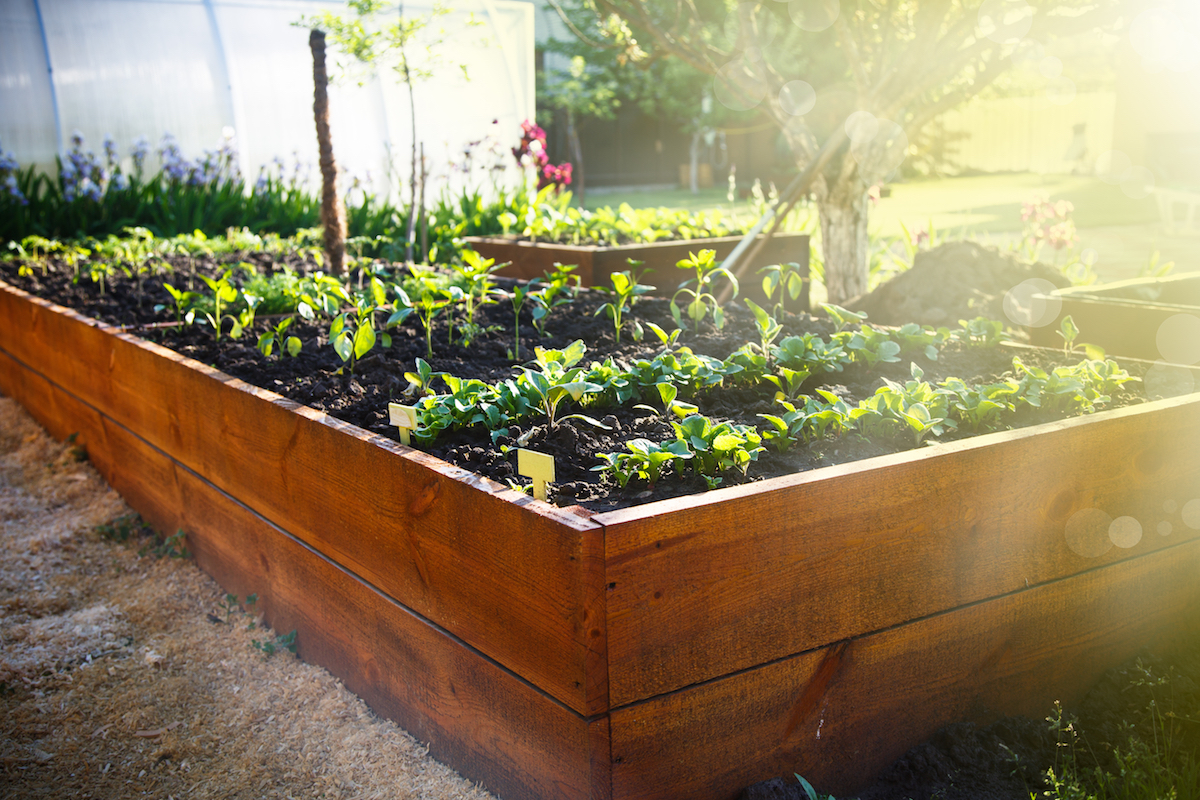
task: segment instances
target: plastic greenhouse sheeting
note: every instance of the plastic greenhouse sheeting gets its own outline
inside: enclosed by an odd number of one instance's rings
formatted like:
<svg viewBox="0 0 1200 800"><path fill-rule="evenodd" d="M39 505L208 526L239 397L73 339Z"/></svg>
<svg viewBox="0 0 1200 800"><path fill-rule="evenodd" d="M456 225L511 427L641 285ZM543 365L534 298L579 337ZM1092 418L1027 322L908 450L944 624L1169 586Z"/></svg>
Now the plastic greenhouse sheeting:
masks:
<svg viewBox="0 0 1200 800"><path fill-rule="evenodd" d="M309 31L291 24L327 9L345 13L344 3L307 0L4 0L0 5L0 147L15 154L19 162L52 169L55 155L67 151L73 131L83 133L89 148L99 151L104 137L111 134L126 160L132 139L143 135L156 145L165 133L173 134L188 158L219 146L223 129L235 130L243 173L252 181L260 167L282 158L290 175L296 164L316 182L317 148L312 110L313 86ZM428 39L437 40L431 78L415 83L417 141L423 143L434 192L442 179L463 180L456 168L468 143L494 138L502 154L518 139L521 120L534 118L534 7L510 0L455 0L427 29ZM407 87L386 67L376 76L359 74L330 86L333 144L340 168L351 177L372 177L371 189L380 193L403 187L411 170L412 118ZM432 3L404 4L407 16L429 15ZM337 75L338 54L330 47L327 58L331 75Z"/></svg>

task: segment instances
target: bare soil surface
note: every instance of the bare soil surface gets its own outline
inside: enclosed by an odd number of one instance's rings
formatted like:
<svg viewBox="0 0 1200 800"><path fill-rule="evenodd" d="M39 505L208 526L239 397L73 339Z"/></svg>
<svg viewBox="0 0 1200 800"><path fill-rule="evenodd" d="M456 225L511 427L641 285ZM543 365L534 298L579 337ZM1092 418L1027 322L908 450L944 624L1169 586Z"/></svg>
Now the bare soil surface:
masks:
<svg viewBox="0 0 1200 800"><path fill-rule="evenodd" d="M350 372L328 344L328 324L297 323L289 330L304 342L299 357L264 357L254 346L264 322L240 339L219 338L208 325L176 326L162 276L146 278L142 287L120 273L110 278L105 292L85 274L76 282L73 269L62 263L21 277L14 262L0 263L0 277L22 289L164 345L233 376L397 441L399 431L388 422L388 402L413 402L404 372L415 370L416 358L427 357L425 334L414 314L391 334L391 348L375 347ZM617 406L589 408L586 412L612 429L606 430L569 418L553 426L530 418L494 441L483 425L443 432L436 441L418 446L444 461L503 483L517 478L514 443L554 456L557 478L550 501L600 512L707 490L705 480L690 470L681 475L668 473L652 490L636 480L624 488L592 469L601 463L597 453L625 452L625 443L639 437L656 443L676 437L668 418L645 407L661 405L656 397ZM533 327L529 302L520 314L520 358L514 357L514 313L506 300L480 307L475 320L484 330L469 347L449 343L451 332L444 314L433 327L432 370L492 382L512 378L538 347L565 348L578 338L588 347L582 366L610 358L623 369L659 353L663 346L648 328L642 341L633 341L628 323L619 342L609 317L595 313L610 297L598 290L584 289L573 303L550 312L543 336ZM1029 276L1052 272L1048 267L1028 266L972 243L954 243L923 254L916 265L867 298L872 322L930 321L930 304L946 306L937 324L983 315L1004 319L998 305L1007 290ZM896 363L852 364L843 371L813 375L802 386L806 395L823 388L854 406L889 381L907 382L914 363L932 384L951 376L982 385L1011 374L1013 353L1004 348L971 347L953 342L945 344L935 362L916 349L904 352ZM784 453L764 450L745 473L729 469L720 476L724 487L912 448L912 437L874 441L852 434L797 444ZM761 414L780 414L772 384L718 388L689 397L707 417L742 425L762 426ZM720 331L708 320L683 332L678 342L699 354L725 359L748 342L760 341L751 312L738 302L726 305L727 323ZM827 338L835 329L828 319L784 311L778 315L782 337L815 333ZM675 330L666 298L644 297L626 318ZM202 274L218 275L226 264L175 258L173 281L181 288L193 266ZM1078 362L1083 355L1021 354L1026 363L1043 367ZM1027 410L1007 420L1013 428L1059 418L1061 413ZM250 260L260 272L278 271L282 265L263 253L230 256L225 263ZM1114 396L1114 407L1142 401L1140 383L1129 384ZM881 302L893 284L904 303ZM970 435L966 430L943 433L940 442ZM316 267L293 259L288 266L301 272ZM968 308L968 301L984 297L992 299Z"/></svg>
<svg viewBox="0 0 1200 800"><path fill-rule="evenodd" d="M298 660L283 648L268 657L253 645L276 640L252 614L226 606L224 592L190 560L155 556L156 538L131 520L129 508L70 444L55 443L9 398L0 397L0 798L361 798L409 798L483 800L492 796L428 756L425 748L393 723L378 717L325 670Z"/></svg>

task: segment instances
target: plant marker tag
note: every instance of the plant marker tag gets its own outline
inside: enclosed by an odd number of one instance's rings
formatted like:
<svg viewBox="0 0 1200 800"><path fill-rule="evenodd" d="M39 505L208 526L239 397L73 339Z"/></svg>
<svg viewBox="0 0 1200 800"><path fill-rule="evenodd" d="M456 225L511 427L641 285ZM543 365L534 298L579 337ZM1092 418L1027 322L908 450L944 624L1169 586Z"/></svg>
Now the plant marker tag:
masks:
<svg viewBox="0 0 1200 800"><path fill-rule="evenodd" d="M523 476L531 478L533 482L533 494L536 499L543 501L547 500L546 483L555 481L555 471L554 458L549 455L526 449L518 449L518 473Z"/></svg>
<svg viewBox="0 0 1200 800"><path fill-rule="evenodd" d="M404 445L410 445L410 430L417 428L416 407L389 402L388 407L390 424L398 427L401 441Z"/></svg>

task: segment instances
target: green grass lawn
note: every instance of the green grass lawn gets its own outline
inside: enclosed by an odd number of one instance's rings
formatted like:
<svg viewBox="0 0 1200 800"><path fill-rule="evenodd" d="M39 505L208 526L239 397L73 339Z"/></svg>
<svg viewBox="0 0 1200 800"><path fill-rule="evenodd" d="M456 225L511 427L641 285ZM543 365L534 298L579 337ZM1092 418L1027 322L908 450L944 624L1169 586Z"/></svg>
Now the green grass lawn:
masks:
<svg viewBox="0 0 1200 800"><path fill-rule="evenodd" d="M963 232L981 234L1020 231L1022 227L1020 216L1021 204L1039 191L1048 192L1052 200L1066 199L1074 204L1076 225L1079 229L1152 223L1159 219L1153 197L1134 201L1119 189L1091 176L1047 175L1021 173L940 179L893 184L891 196L883 199L871 212L871 229L885 236L900 235L902 223L912 230L925 228L931 221L939 231L956 235ZM719 209L748 214L751 208L747 202L728 203L725 188L701 190L696 196L683 189L589 194L586 205L590 208L627 202L636 207L664 206L692 210Z"/></svg>

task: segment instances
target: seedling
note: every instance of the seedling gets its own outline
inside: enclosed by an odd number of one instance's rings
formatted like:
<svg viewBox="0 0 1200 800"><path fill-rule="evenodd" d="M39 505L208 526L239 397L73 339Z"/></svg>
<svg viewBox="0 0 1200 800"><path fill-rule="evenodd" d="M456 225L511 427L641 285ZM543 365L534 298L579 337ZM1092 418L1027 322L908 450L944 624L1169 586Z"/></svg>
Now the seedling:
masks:
<svg viewBox="0 0 1200 800"><path fill-rule="evenodd" d="M459 328L463 345L467 346L481 331L473 319L477 305L493 302L490 298L492 291L491 275L506 264L496 265L495 259L485 259L473 250L464 250L462 254L463 265L453 267L461 277L466 285L463 297L465 308L465 321Z"/></svg>
<svg viewBox="0 0 1200 800"><path fill-rule="evenodd" d="M337 315L331 324L329 338L340 359L348 364L352 375L358 361L373 349L377 342L386 348L391 346L391 337L385 330L377 335L373 316L386 301L386 291L382 283L372 276L368 293L354 295L352 309ZM394 313L388 324L398 316ZM401 319L408 314L401 314Z"/></svg>
<svg viewBox="0 0 1200 800"><path fill-rule="evenodd" d="M856 322L861 323L867 319L867 313L853 312L835 304L822 303L820 306L830 318L838 327L839 331L843 330L850 325Z"/></svg>
<svg viewBox="0 0 1200 800"><path fill-rule="evenodd" d="M285 351L292 357L297 357L302 347L301 339L293 335L289 336L285 333L294 321L294 317L285 317L277 325L260 335L256 346L265 357L270 357L277 345L280 351L280 358Z"/></svg>
<svg viewBox="0 0 1200 800"><path fill-rule="evenodd" d="M762 287L764 294L768 300L772 299L775 292L779 291L779 301L773 308L774 313L784 312L786 299L789 297L794 301L798 299L803 291L804 279L798 263L789 262L782 264L768 266L759 270L759 274L763 274Z"/></svg>
<svg viewBox="0 0 1200 800"><path fill-rule="evenodd" d="M677 472L681 472L683 462L692 458L692 453L684 442L678 439L658 444L643 438L638 438L626 442L628 453L606 453L598 455L605 463L591 469L594 471L612 473L621 488L625 488L633 476L647 480L648 488L652 489L660 478L665 467L669 464L674 464Z"/></svg>
<svg viewBox="0 0 1200 800"><path fill-rule="evenodd" d="M959 320L959 328L955 330L946 332L949 338L967 343L969 345L990 348L1012 338L1003 329L1003 323L996 320L990 320L984 317L977 317L971 320Z"/></svg>
<svg viewBox="0 0 1200 800"><path fill-rule="evenodd" d="M434 395L431 385L434 378L445 376L440 372L434 372L428 362L418 357L416 360L417 372L405 372L404 376L408 381L410 386L406 394L418 392L422 395Z"/></svg>
<svg viewBox="0 0 1200 800"><path fill-rule="evenodd" d="M214 279L201 275L201 278L213 294L214 313L205 312L205 317L214 330L216 340L220 340L222 322L227 317L234 321L236 334L231 332L231 338L238 338L242 330L237 325L237 320L231 316L222 314L224 307L237 299L238 291L230 281L233 269L227 269L219 279Z"/></svg>
<svg viewBox="0 0 1200 800"><path fill-rule="evenodd" d="M678 439L684 442L693 454L693 466L700 475L715 477L724 470L735 467L745 473L751 461L756 460L762 449L760 436L752 427L725 422L717 423L703 415L693 414L678 422L672 423Z"/></svg>
<svg viewBox="0 0 1200 800"><path fill-rule="evenodd" d="M517 450L518 458L517 470L519 474L532 480L533 496L537 499L545 502L547 498L546 484L555 481L555 464L552 456L523 448Z"/></svg>
<svg viewBox="0 0 1200 800"><path fill-rule="evenodd" d="M553 309L573 302L580 280L579 276L570 273L578 267L576 265L566 266L555 264L554 269L546 272L546 281L539 280L533 281L541 287L529 297L536 304L531 313L534 326L541 337L549 336L545 329L547 318Z"/></svg>
<svg viewBox="0 0 1200 800"><path fill-rule="evenodd" d="M1064 354L1070 354L1078 350L1083 350L1089 359L1096 360L1104 360L1106 354L1103 348L1096 345L1085 343L1076 344L1075 342L1080 332L1071 315L1065 315L1061 321L1060 330L1056 332L1064 341Z"/></svg>
<svg viewBox="0 0 1200 800"><path fill-rule="evenodd" d="M602 386L582 379L583 368L575 367L587 349L581 340L577 340L563 350L549 350L539 347L535 349L537 370L526 368L517 383L517 388L531 406L541 410L552 428L556 426L558 407L567 396L577 403L586 395L604 391ZM566 418L582 420L595 427L607 430L608 426L584 414L573 414Z"/></svg>
<svg viewBox="0 0 1200 800"><path fill-rule="evenodd" d="M778 375L765 375L765 379L777 387L776 400L796 401L800 396L800 390L805 380L811 375L807 369L796 370L780 366L778 370Z"/></svg>
<svg viewBox="0 0 1200 800"><path fill-rule="evenodd" d="M15 250L21 258L32 261L34 265L41 268L44 276L48 274L49 260L49 255L62 249L62 244L56 240L52 240L35 235L23 238L18 246L16 242L9 242L9 248Z"/></svg>
<svg viewBox="0 0 1200 800"><path fill-rule="evenodd" d="M297 631L294 630L287 634L274 636L274 639L252 640L252 646L263 654L265 660L270 657L275 653L281 650L290 651L293 655L297 654Z"/></svg>
<svg viewBox="0 0 1200 800"><path fill-rule="evenodd" d="M693 404L677 400L678 388L675 384L668 382L660 382L655 385L663 405L662 416L667 419L672 413L681 418L698 411L698 407ZM651 406L640 404L633 408L643 408L658 414L659 412Z"/></svg>
<svg viewBox="0 0 1200 800"><path fill-rule="evenodd" d="M195 315L195 309L191 307L200 298L197 293L189 291L178 291L173 285L164 282L163 286L171 296L174 303L174 310L177 324L183 325L184 321L189 325L193 323ZM155 312L163 310L166 306L158 303L155 307Z"/></svg>
<svg viewBox="0 0 1200 800"><path fill-rule="evenodd" d="M631 270L611 273L610 278L612 289L603 289L610 294L613 299L596 310L595 315L606 314L614 321L615 341L619 344L622 325L622 319L624 314L631 311L638 297L654 290L656 287L638 283L632 274Z"/></svg>
<svg viewBox="0 0 1200 800"><path fill-rule="evenodd" d="M417 428L417 407L393 403L389 403L388 407L390 424L398 427L401 442L405 445L410 445L410 432Z"/></svg>
<svg viewBox="0 0 1200 800"><path fill-rule="evenodd" d="M509 299L512 305L514 316L514 347L510 354L513 361L520 361L520 345L519 316L521 308L530 295L532 290L528 285L524 286L516 285L511 292L500 290L496 293L502 297Z"/></svg>
<svg viewBox="0 0 1200 800"><path fill-rule="evenodd" d="M760 337L759 351L769 361L771 354L770 347L781 331L782 327L773 316L769 314L757 304L748 298L744 301L755 317L755 324Z"/></svg>
<svg viewBox="0 0 1200 800"><path fill-rule="evenodd" d="M684 281L671 299L670 308L677 325L683 327L683 314L676 300L681 295L690 296L691 300L686 307L687 315L693 322L696 333L699 333L700 322L711 312L714 324L718 330L724 327L724 313L717 299L711 290L716 278L723 275L733 287L732 296L736 296L739 288L737 278L728 270L715 264L715 250L703 249L697 254L689 254L689 258L679 261L676 266L681 269L693 269L697 277Z"/></svg>
<svg viewBox="0 0 1200 800"><path fill-rule="evenodd" d="M416 311L425 331L427 346L427 358L432 358L432 328L434 320L443 309L464 296L460 288L454 287L447 288L440 285L432 272L421 272L414 270L414 275L417 279L416 286L418 293L416 300L410 300L409 295L399 286L395 286L395 293L402 304Z"/></svg>

